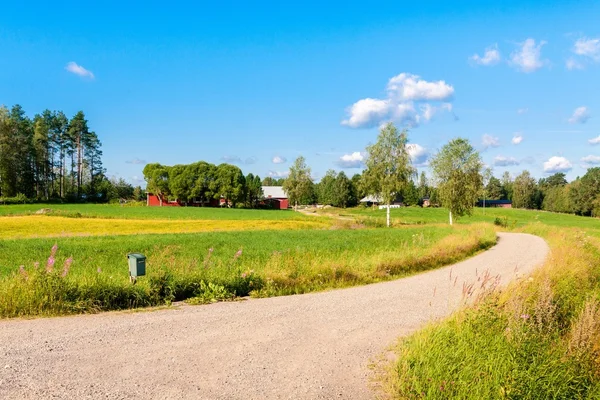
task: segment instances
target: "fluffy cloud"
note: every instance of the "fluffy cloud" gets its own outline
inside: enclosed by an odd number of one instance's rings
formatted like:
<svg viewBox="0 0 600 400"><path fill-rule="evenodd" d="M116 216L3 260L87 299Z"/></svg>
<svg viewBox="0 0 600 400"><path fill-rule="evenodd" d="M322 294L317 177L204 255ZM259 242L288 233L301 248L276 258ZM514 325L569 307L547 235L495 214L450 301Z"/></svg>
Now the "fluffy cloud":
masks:
<svg viewBox="0 0 600 400"><path fill-rule="evenodd" d="M363 167L364 157L362 153L358 152L352 152L354 153L342 155L336 163L339 167L344 168L359 168Z"/></svg>
<svg viewBox="0 0 600 400"><path fill-rule="evenodd" d="M236 164L246 164L248 165L256 163L257 159L255 156L249 157L244 160L238 156L232 155L227 155L222 157L221 156L221 160L227 163Z"/></svg>
<svg viewBox="0 0 600 400"><path fill-rule="evenodd" d="M498 137L494 137L494 136L488 134L484 134L482 137L482 144L484 149L487 149L491 147L499 147L500 145Z"/></svg>
<svg viewBox="0 0 600 400"><path fill-rule="evenodd" d="M582 64L576 60L572 57L571 57L566 61L565 65L568 70L580 70L584 68L583 64Z"/></svg>
<svg viewBox="0 0 600 400"><path fill-rule="evenodd" d="M544 172L548 173L569 172L572 168L572 164L567 159L563 157L553 156L547 161L543 163Z"/></svg>
<svg viewBox="0 0 600 400"><path fill-rule="evenodd" d="M426 148L418 144L415 143L411 144L407 144L406 146L413 165L418 166L423 166L427 165L428 157L429 157L429 153Z"/></svg>
<svg viewBox="0 0 600 400"><path fill-rule="evenodd" d="M511 54L511 64L521 71L527 73L533 72L543 67L547 62L541 59L541 47L547 43L542 40L537 46L534 39L529 38L519 44L519 48Z"/></svg>
<svg viewBox="0 0 600 400"><path fill-rule="evenodd" d="M595 38L591 39L583 37L576 41L573 48L573 52L578 55L589 58L596 62L600 61L600 38Z"/></svg>
<svg viewBox="0 0 600 400"><path fill-rule="evenodd" d="M278 156L276 156L273 157L272 162L275 164L281 164L287 162L287 159L285 157L276 155Z"/></svg>
<svg viewBox="0 0 600 400"><path fill-rule="evenodd" d="M287 178L288 174L289 176L289 171L273 171L271 169L268 173L268 176L275 178Z"/></svg>
<svg viewBox="0 0 600 400"><path fill-rule="evenodd" d="M430 121L438 111L452 111L451 103L445 103L438 107L430 105L428 101L451 101L455 89L444 81L426 81L414 74L402 73L389 80L386 89L386 99L368 98L359 100L347 108L348 118L340 122L344 125L354 128L369 128L391 121L410 126L416 126L422 121Z"/></svg>
<svg viewBox="0 0 600 400"><path fill-rule="evenodd" d="M575 109L572 116L569 118L568 122L572 124L579 123L585 123L590 117L589 111L588 111L587 107L582 106Z"/></svg>
<svg viewBox="0 0 600 400"><path fill-rule="evenodd" d="M454 87L447 84L442 80L435 82L423 81L419 76L407 73L402 73L389 80L387 87L388 92L392 97L396 97L402 100L415 101L442 101L450 99L454 93Z"/></svg>
<svg viewBox="0 0 600 400"><path fill-rule="evenodd" d="M588 140L588 143L592 145L596 145L600 144L600 136L599 136L595 138L593 138Z"/></svg>
<svg viewBox="0 0 600 400"><path fill-rule="evenodd" d="M93 73L82 66L79 65L74 62L69 62L65 67L66 70L79 76L83 77L87 77L91 79L95 77Z"/></svg>
<svg viewBox="0 0 600 400"><path fill-rule="evenodd" d="M520 108L518 109L517 110L517 114L521 115L525 114L530 110L527 108Z"/></svg>
<svg viewBox="0 0 600 400"><path fill-rule="evenodd" d="M596 165L600 164L600 156L590 155L581 158L581 162L585 165L587 166L592 165Z"/></svg>
<svg viewBox="0 0 600 400"><path fill-rule="evenodd" d="M146 160L142 160L138 158L133 158L135 159L124 161L128 164L144 165L147 164Z"/></svg>
<svg viewBox="0 0 600 400"><path fill-rule="evenodd" d="M515 166L521 164L518 160L513 157L509 157L499 156L501 155L494 157L493 165L496 166L506 167L507 166Z"/></svg>
<svg viewBox="0 0 600 400"><path fill-rule="evenodd" d="M511 144L517 145L521 143L523 139L523 136L519 133L515 133L511 141L513 143Z"/></svg>
<svg viewBox="0 0 600 400"><path fill-rule="evenodd" d="M495 45L485 49L483 56L475 54L468 59L477 64L487 66L491 66L496 64L500 61L501 57L497 45Z"/></svg>

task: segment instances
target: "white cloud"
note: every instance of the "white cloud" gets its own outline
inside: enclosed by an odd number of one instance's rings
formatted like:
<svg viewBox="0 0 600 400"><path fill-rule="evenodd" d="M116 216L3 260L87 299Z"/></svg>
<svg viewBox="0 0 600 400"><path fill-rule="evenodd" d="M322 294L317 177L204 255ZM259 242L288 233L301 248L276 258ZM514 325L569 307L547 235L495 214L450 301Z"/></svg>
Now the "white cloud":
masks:
<svg viewBox="0 0 600 400"><path fill-rule="evenodd" d="M563 157L553 156L547 161L543 163L544 172L548 173L567 172L572 169L572 164L567 159Z"/></svg>
<svg viewBox="0 0 600 400"><path fill-rule="evenodd" d="M137 158L133 158L135 159L124 161L129 164L143 165L147 164L146 160L144 160Z"/></svg>
<svg viewBox="0 0 600 400"><path fill-rule="evenodd" d="M576 41L573 48L573 52L578 55L589 58L596 62L600 61L600 38L595 38L591 39L583 37Z"/></svg>
<svg viewBox="0 0 600 400"><path fill-rule="evenodd" d="M579 62L572 57L571 57L566 61L565 65L568 70L579 70L584 69L584 65Z"/></svg>
<svg viewBox="0 0 600 400"><path fill-rule="evenodd" d="M74 62L70 62L66 65L65 69L70 72L80 76L83 77L87 77L91 79L94 79L95 77L93 73L82 66L79 65Z"/></svg>
<svg viewBox="0 0 600 400"><path fill-rule="evenodd" d="M243 162L248 165L256 163L257 159L255 156L253 156L246 158L247 159Z"/></svg>
<svg viewBox="0 0 600 400"><path fill-rule="evenodd" d="M288 174L289 176L289 171L275 171L271 170L268 172L268 176L275 178L287 178Z"/></svg>
<svg viewBox="0 0 600 400"><path fill-rule="evenodd" d="M352 152L354 153L342 155L336 163L339 167L344 168L359 168L363 167L364 155L360 152Z"/></svg>
<svg viewBox="0 0 600 400"><path fill-rule="evenodd" d="M237 156L229 155L228 155L221 157L221 160L227 163L237 164L241 164L243 162L241 158Z"/></svg>
<svg viewBox="0 0 600 400"><path fill-rule="evenodd" d="M281 164L287 162L287 159L285 157L276 155L276 156L273 157L272 162L275 164Z"/></svg>
<svg viewBox="0 0 600 400"><path fill-rule="evenodd" d="M582 106L575 109L572 116L569 118L568 122L572 124L579 123L585 123L590 117L589 111L588 111L587 107Z"/></svg>
<svg viewBox="0 0 600 400"><path fill-rule="evenodd" d="M527 73L533 72L543 67L547 62L541 59L541 47L547 43L542 40L537 46L534 39L530 38L519 44L519 49L511 53L511 64L521 71Z"/></svg>
<svg viewBox="0 0 600 400"><path fill-rule="evenodd" d="M353 128L368 128L378 126L390 121L413 127L418 125L422 121L430 121L434 115L440 111L452 111L451 103L445 103L438 107L430 105L428 101L450 101L454 93L454 88L441 80L433 82L422 80L419 76L406 73L402 73L389 80L386 88L387 98L383 99L373 98L365 98L357 101L346 110L348 117L340 123Z"/></svg>
<svg viewBox="0 0 600 400"><path fill-rule="evenodd" d="M359 100L348 109L349 119L342 121L342 124L353 128L364 127L371 127L376 125L389 118L392 108L389 100L384 100L368 98Z"/></svg>
<svg viewBox="0 0 600 400"><path fill-rule="evenodd" d="M423 166L427 165L428 157L429 157L429 153L426 148L418 144L415 143L411 144L407 144L406 146L413 165L418 166Z"/></svg>
<svg viewBox="0 0 600 400"><path fill-rule="evenodd" d="M388 83L387 88L390 97L398 98L402 100L416 101L433 100L442 101L450 99L454 92L453 86L447 84L442 80L435 82L426 81L421 79L420 76L407 73L403 73L391 78Z"/></svg>
<svg viewBox="0 0 600 400"><path fill-rule="evenodd" d="M590 155L589 155L582 158L581 157L581 162L585 164L583 165L596 165L600 164L600 156Z"/></svg>
<svg viewBox="0 0 600 400"><path fill-rule="evenodd" d="M593 138L588 140L588 143L592 145L596 145L600 144L600 136L599 136L595 138Z"/></svg>
<svg viewBox="0 0 600 400"><path fill-rule="evenodd" d="M525 114L530 110L527 108L520 108L518 109L517 110L517 114L521 115Z"/></svg>
<svg viewBox="0 0 600 400"><path fill-rule="evenodd" d="M523 136L519 133L515 133L511 141L513 143L511 144L517 145L521 143L523 139Z"/></svg>
<svg viewBox="0 0 600 400"><path fill-rule="evenodd" d="M495 45L490 47L486 48L483 56L479 56L478 54L475 54L469 58L472 61L477 64L487 66L491 66L497 64L501 58L499 50L497 45Z"/></svg>
<svg viewBox="0 0 600 400"><path fill-rule="evenodd" d="M518 160L513 157L508 157L500 156L501 155L494 157L493 165L496 166L500 166L504 167L509 166L515 166L521 164Z"/></svg>
<svg viewBox="0 0 600 400"><path fill-rule="evenodd" d="M498 137L494 137L494 136L488 134L484 134L482 137L482 144L485 150L486 149L492 147L499 147L500 145Z"/></svg>

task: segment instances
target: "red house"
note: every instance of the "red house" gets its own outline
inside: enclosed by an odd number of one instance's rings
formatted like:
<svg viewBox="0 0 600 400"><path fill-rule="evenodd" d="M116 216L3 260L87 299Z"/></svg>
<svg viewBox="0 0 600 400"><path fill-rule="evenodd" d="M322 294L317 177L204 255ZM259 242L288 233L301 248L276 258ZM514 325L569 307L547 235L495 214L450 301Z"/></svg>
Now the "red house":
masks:
<svg viewBox="0 0 600 400"><path fill-rule="evenodd" d="M177 207L186 206L198 207L202 206L217 207L226 205L226 199L222 198L218 199L212 199L208 201L201 202L199 198L195 198L190 202L183 202L178 199L170 200L163 195L155 194L147 192L147 206L173 206Z"/></svg>
<svg viewBox="0 0 600 400"><path fill-rule="evenodd" d="M263 194L263 198L262 202L267 206L274 209L287 209L289 206L289 200L282 187L280 186L262 186Z"/></svg>

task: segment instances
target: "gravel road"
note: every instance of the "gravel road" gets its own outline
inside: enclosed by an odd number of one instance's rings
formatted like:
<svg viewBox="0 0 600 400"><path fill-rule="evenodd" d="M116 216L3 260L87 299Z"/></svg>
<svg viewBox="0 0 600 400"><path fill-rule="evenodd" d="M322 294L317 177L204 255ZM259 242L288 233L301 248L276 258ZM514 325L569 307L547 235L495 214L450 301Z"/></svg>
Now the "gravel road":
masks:
<svg viewBox="0 0 600 400"><path fill-rule="evenodd" d="M543 262L549 250L543 239L531 235L502 233L498 244L488 251L455 265L394 281L328 292L198 306L184 306L154 311L109 313L44 319L0 321L0 399L366 399L374 397L368 386L369 374L368 364L398 337L413 332L428 321L448 315L462 303L464 282L477 284L488 270L491 277L499 276L502 285L520 274L525 274Z"/></svg>

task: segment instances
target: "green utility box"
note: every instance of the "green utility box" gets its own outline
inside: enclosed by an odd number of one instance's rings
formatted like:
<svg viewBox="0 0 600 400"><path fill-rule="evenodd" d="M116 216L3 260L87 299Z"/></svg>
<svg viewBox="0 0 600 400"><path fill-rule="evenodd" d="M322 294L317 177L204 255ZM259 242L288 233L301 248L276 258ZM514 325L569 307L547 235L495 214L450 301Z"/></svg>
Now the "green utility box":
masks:
<svg viewBox="0 0 600 400"><path fill-rule="evenodd" d="M129 272L131 277L144 276L146 269L146 258L143 254L135 253L131 253L127 255L129 266Z"/></svg>

